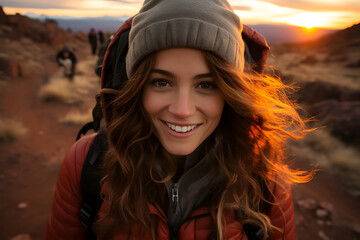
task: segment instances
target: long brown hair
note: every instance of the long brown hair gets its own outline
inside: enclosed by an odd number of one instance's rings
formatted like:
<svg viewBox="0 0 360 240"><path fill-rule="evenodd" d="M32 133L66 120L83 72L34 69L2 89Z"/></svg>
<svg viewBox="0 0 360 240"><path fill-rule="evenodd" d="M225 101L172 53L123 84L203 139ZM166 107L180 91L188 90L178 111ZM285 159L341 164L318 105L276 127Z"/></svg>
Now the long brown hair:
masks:
<svg viewBox="0 0 360 240"><path fill-rule="evenodd" d="M288 87L281 83L280 79L266 75L238 73L230 64L208 52L203 52L218 89L222 93L225 103L222 118L212 137L217 141L211 149L228 180L226 186L219 186L220 197L213 197L211 206L212 214L217 226L219 239L223 239L224 231L223 220L225 211L230 209L235 211L237 219L243 223L251 223L258 226L265 232L276 229L265 214L261 213L259 207L261 201L268 201L263 195L262 182L270 189L272 185L276 184L285 189L284 183L299 182L306 182L312 177L312 173L292 170L284 163L285 156L284 151L286 139L291 138L297 139L303 137L306 131L305 124L296 111L297 106L288 100L287 95ZM161 206L167 198L164 183L174 176L177 165L163 148L154 134L154 129L142 103L142 92L156 59L156 54L152 54L142 61L134 74L117 94L111 94L106 90L102 91L103 108L106 121L109 145L109 150L106 155L105 166L106 176L104 180L108 186L108 192L109 210L106 216L98 221L97 225L105 237L113 234L114 229L120 227L131 235L131 226L142 225L149 231L154 239L156 238L156 223L150 217L148 203L155 203ZM162 166L167 173L166 179L161 179L153 169L156 164ZM275 204L276 198L269 204Z"/></svg>

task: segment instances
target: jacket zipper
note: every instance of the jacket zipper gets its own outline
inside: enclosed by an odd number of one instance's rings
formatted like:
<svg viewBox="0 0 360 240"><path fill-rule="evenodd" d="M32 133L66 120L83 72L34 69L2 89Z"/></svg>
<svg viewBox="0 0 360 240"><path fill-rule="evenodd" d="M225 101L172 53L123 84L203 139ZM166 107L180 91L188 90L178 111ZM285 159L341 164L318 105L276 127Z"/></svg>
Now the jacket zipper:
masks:
<svg viewBox="0 0 360 240"><path fill-rule="evenodd" d="M176 182L171 190L171 192L172 198L171 196L172 204L172 210L173 214L176 214L178 206L179 199L179 195L177 183L176 185ZM179 238L179 226L175 225L177 226L172 226L170 230L170 239L173 240L178 240Z"/></svg>
<svg viewBox="0 0 360 240"><path fill-rule="evenodd" d="M176 212L178 206L179 196L177 184L175 183L171 191L172 191L172 207L173 205L172 209L173 213L177 213Z"/></svg>

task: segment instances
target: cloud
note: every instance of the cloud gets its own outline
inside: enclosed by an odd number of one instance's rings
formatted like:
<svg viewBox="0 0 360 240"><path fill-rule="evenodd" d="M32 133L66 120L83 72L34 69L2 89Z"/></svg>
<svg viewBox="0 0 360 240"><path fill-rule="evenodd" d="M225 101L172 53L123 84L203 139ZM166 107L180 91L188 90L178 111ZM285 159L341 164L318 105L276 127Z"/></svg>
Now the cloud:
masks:
<svg viewBox="0 0 360 240"><path fill-rule="evenodd" d="M233 5L235 6L232 6L234 10L246 11L250 11L253 9L251 7L247 6Z"/></svg>
<svg viewBox="0 0 360 240"><path fill-rule="evenodd" d="M142 0L107 0L105 1L110 1L115 2L127 4L136 4L141 3L144 1Z"/></svg>
<svg viewBox="0 0 360 240"><path fill-rule="evenodd" d="M72 9L72 7L69 7L65 6L64 1L57 1L51 2L50 0L44 3L45 2L40 0L36 1L32 1L24 0L23 1L3 0L4 1L0 1L0 5L7 7L20 8L26 8L45 9Z"/></svg>
<svg viewBox="0 0 360 240"><path fill-rule="evenodd" d="M322 1L299 0L263 0L261 1L266 2L274 4L278 6L308 11L321 12L347 11L356 12L360 11L360 5L358 1L359 0L338 0L337 2L331 1L326 2Z"/></svg>

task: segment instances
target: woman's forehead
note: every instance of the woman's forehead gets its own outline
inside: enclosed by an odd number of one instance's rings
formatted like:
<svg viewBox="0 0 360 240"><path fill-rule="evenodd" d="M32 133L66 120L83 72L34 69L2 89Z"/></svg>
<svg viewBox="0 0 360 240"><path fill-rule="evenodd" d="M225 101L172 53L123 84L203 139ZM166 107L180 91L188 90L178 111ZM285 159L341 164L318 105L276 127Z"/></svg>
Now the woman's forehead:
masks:
<svg viewBox="0 0 360 240"><path fill-rule="evenodd" d="M203 52L200 50L188 48L172 48L170 49L163 50L156 53L156 58L155 63L153 68L158 70L162 70L170 72L176 75L179 74L183 75L186 74L196 74L194 75L209 73L209 70L207 62Z"/></svg>

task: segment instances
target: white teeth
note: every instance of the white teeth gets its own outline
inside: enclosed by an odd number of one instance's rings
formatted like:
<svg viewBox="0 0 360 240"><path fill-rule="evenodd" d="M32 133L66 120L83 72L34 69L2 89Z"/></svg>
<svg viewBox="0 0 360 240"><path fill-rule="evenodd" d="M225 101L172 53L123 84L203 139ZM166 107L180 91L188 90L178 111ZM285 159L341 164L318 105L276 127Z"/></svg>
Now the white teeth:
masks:
<svg viewBox="0 0 360 240"><path fill-rule="evenodd" d="M193 130L197 125L183 126L176 126L170 123L165 123L169 126L168 127L177 132L180 132L185 133Z"/></svg>

